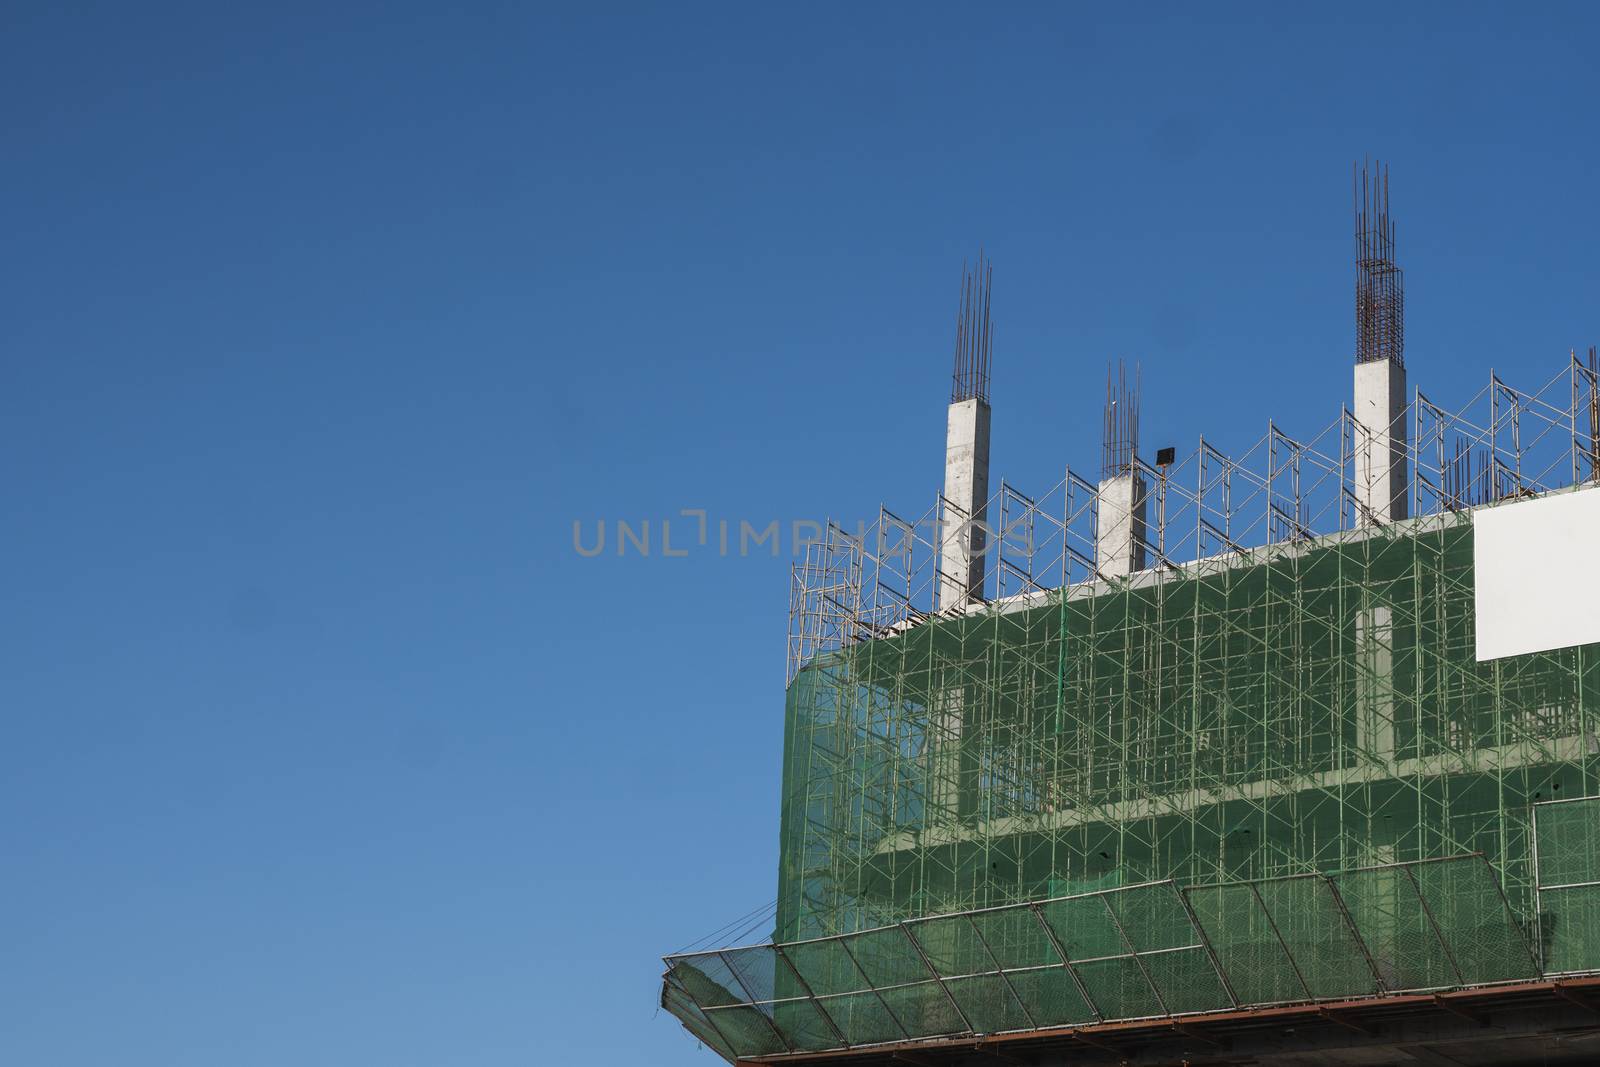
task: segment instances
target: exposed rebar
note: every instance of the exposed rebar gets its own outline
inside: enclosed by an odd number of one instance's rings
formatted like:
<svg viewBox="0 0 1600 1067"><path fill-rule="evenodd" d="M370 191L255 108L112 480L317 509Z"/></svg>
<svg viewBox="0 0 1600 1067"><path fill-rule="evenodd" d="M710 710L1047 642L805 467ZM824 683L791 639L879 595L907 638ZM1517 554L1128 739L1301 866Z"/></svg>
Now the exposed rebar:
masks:
<svg viewBox="0 0 1600 1067"><path fill-rule="evenodd" d="M1439 471L1444 506L1453 511L1460 511L1490 502L1496 496L1491 480L1493 473L1489 450L1485 448L1475 449L1470 447L1466 441L1458 438L1454 445L1454 455L1445 461L1443 468Z"/></svg>
<svg viewBox="0 0 1600 1067"><path fill-rule="evenodd" d="M952 404L975 398L988 404L989 398L992 333L990 313L990 295L992 268L980 249L976 270L969 270L964 262L958 319L951 399Z"/></svg>
<svg viewBox="0 0 1600 1067"><path fill-rule="evenodd" d="M1357 275L1356 282L1356 363L1386 360L1403 367L1404 337L1404 296L1403 273L1394 262L1394 224L1389 212L1388 170L1380 163L1373 163L1370 169L1365 163L1353 175Z"/></svg>
<svg viewBox="0 0 1600 1067"><path fill-rule="evenodd" d="M1132 472L1138 449L1140 390L1140 372L1137 363L1131 390L1124 361L1118 360L1114 369L1109 364L1103 426L1102 477L1108 478Z"/></svg>

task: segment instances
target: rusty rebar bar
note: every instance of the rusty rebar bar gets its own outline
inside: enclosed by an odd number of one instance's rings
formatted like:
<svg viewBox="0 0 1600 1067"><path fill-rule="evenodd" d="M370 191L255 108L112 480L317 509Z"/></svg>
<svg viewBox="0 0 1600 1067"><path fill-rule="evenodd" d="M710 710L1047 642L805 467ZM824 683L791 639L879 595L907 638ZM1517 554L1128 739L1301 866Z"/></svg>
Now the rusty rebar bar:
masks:
<svg viewBox="0 0 1600 1067"><path fill-rule="evenodd" d="M976 270L970 270L964 262L957 325L951 399L952 404L975 398L988 404L990 393L990 377L992 346L992 324L990 315L992 268L980 249Z"/></svg>
<svg viewBox="0 0 1600 1067"><path fill-rule="evenodd" d="M1404 294L1403 273L1394 262L1395 227L1389 211L1388 169L1378 162L1353 172L1356 252L1356 363L1386 360L1403 367L1404 343Z"/></svg>

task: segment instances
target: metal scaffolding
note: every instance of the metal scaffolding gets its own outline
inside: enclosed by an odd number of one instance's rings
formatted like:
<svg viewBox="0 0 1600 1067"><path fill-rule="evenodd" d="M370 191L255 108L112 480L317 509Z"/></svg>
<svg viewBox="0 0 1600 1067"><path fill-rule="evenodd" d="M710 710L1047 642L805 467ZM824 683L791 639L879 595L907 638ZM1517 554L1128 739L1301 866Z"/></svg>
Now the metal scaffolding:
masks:
<svg viewBox="0 0 1600 1067"><path fill-rule="evenodd" d="M1303 441L1274 425L1241 458L1228 457L1203 440L1181 462L1158 468L1132 460L1151 488L1144 571L1109 579L1094 568L1095 484L1072 470L1038 498L1004 482L988 503L994 529L983 604L935 612L939 507L911 521L884 510L869 528L851 534L834 525L794 573L777 937L784 941L829 936L914 918L1162 880L1202 885L1481 853L1491 862L1521 923L1535 916L1529 805L1553 798L1600 794L1596 650L1582 647L1480 664L1474 660L1471 508L1598 482L1595 367L1576 357L1539 389L1524 393L1497 378L1453 411L1416 392L1407 417L1413 518L1377 527L1358 523L1355 453L1362 427L1347 413ZM1471 452L1485 475L1462 480L1460 455Z"/></svg>
<svg viewBox="0 0 1600 1067"><path fill-rule="evenodd" d="M775 943L668 957L661 1002L696 1036L729 1059L946 1037L1194 1015L1600 973L1600 648L1590 645L1479 662L1474 651L1473 508L1600 485L1600 363L1591 350L1527 393L1491 374L1485 388L1452 409L1415 390L1405 416L1410 518L1381 523L1361 510L1363 425L1346 409L1324 430L1300 439L1274 424L1238 458L1201 439L1183 460L1151 466L1128 448L1128 472L1149 486L1141 571L1109 576L1096 568L1097 483L1073 469L1039 497L1003 481L985 509L994 520L979 598L937 610L947 500L910 520L887 510L855 532L833 522L793 571Z"/></svg>
<svg viewBox="0 0 1600 1067"><path fill-rule="evenodd" d="M990 268L962 269L944 491L910 518L886 509L855 530L831 521L792 572L778 890L773 944L668 956L661 1001L693 1034L731 1060L913 1041L1220 1013L1600 974L1600 644L1477 660L1473 509L1600 486L1600 356L1573 354L1549 380L1527 392L1494 375L1468 400L1447 407L1405 384L1403 274L1397 265L1386 169L1355 173L1355 401L1318 432L1295 436L1274 422L1238 456L1202 438L1185 456L1163 447L1152 465L1139 454L1139 377L1109 372L1099 468L1072 470L1041 495L1003 481L989 494Z"/></svg>

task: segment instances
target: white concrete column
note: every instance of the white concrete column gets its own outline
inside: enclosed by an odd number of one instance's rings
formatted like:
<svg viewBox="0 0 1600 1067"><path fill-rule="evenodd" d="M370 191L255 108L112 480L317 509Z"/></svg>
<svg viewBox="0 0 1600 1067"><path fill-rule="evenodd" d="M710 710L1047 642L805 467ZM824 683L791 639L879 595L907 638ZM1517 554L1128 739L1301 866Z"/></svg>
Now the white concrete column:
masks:
<svg viewBox="0 0 1600 1067"><path fill-rule="evenodd" d="M946 468L943 493L945 501L940 557L939 610L962 606L982 599L986 543L990 431L990 406L985 400L974 398L950 404L948 412Z"/></svg>
<svg viewBox="0 0 1600 1067"><path fill-rule="evenodd" d="M1356 364L1354 371L1355 489L1361 508L1357 522L1363 526L1383 525L1409 517L1409 493L1406 414L1408 401L1405 367L1384 359ZM1364 759L1388 768L1396 758L1393 609L1377 602L1356 614L1355 631L1358 663L1355 746Z"/></svg>
<svg viewBox="0 0 1600 1067"><path fill-rule="evenodd" d="M1384 766L1390 774L1396 757L1395 728L1394 649L1393 609L1387 606L1377 605L1357 613L1355 633L1358 663L1355 747L1364 758Z"/></svg>
<svg viewBox="0 0 1600 1067"><path fill-rule="evenodd" d="M1407 402L1406 373L1403 366L1386 359L1356 364L1354 373L1355 467L1355 489L1363 510L1359 519L1360 525L1379 525L1408 518Z"/></svg>
<svg viewBox="0 0 1600 1067"><path fill-rule="evenodd" d="M1144 541L1146 532L1146 488L1144 480L1131 472L1104 479L1099 483L1096 531L1096 568L1107 577L1126 576L1145 567Z"/></svg>

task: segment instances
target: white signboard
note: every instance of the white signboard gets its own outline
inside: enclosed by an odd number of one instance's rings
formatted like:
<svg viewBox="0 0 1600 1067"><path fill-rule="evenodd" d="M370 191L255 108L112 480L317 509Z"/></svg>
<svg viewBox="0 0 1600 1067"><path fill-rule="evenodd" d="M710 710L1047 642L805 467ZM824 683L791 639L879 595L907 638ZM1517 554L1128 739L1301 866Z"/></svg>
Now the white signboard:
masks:
<svg viewBox="0 0 1600 1067"><path fill-rule="evenodd" d="M1600 488L1590 488L1543 498L1474 510L1476 657L1479 661L1600 642L1600 570L1593 556L1600 547Z"/></svg>

